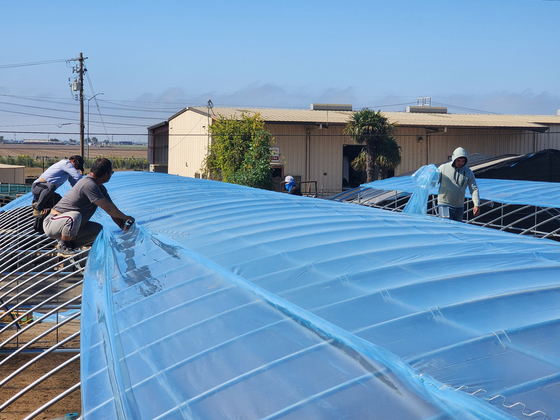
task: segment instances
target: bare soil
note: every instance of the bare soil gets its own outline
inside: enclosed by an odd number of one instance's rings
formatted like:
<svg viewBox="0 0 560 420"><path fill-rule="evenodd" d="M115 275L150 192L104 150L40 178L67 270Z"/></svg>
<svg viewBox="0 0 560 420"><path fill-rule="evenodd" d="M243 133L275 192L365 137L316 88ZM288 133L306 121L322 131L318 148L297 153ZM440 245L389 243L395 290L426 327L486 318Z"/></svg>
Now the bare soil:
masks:
<svg viewBox="0 0 560 420"><path fill-rule="evenodd" d="M44 381L36 387L30 390L0 412L0 420L21 420L80 381L80 361L76 360ZM58 353L45 356L21 372L10 381L0 388L0 404L2 404L33 382L76 355L78 353ZM35 417L35 419L48 420L64 417L67 413L81 412L81 392L77 390ZM51 347L55 342L61 341L80 329L80 320L74 320L59 328L57 333L53 332L42 338L40 342L33 344L30 348L43 349ZM0 381L32 359L38 356L38 354L22 354L12 358L0 366ZM53 326L53 323L39 323L18 338L18 342L12 342L4 346L4 350L14 349L22 345ZM70 349L79 349L79 338L64 345L63 348ZM10 330L0 335L0 342L8 339L16 330ZM0 360L1 362L9 355L5 354Z"/></svg>
<svg viewBox="0 0 560 420"><path fill-rule="evenodd" d="M0 144L0 156L5 157L16 157L19 155L25 155L34 158L67 158L73 155L81 153L80 146L60 145L35 145L13 144ZM92 158L96 157L119 158L142 158L147 159L148 150L146 146L113 146L104 147L90 146L89 155ZM25 178L35 178L40 176L45 170L41 167L25 167ZM87 157L87 147L85 153ZM45 169L49 166L45 165Z"/></svg>
<svg viewBox="0 0 560 420"><path fill-rule="evenodd" d="M58 145L35 145L13 144L0 144L0 156L11 156L16 157L19 155L26 155L33 158L38 157L49 157L66 158L77 154L81 154L80 146ZM147 159L147 155L148 151L147 146L124 146L104 147L90 146L89 155L91 158L98 157L106 157L110 159L111 157L132 158L143 158ZM87 156L87 146L84 154Z"/></svg>
<svg viewBox="0 0 560 420"><path fill-rule="evenodd" d="M0 420L21 420L52 399L80 381L80 364L78 359L19 398L0 413ZM34 381L74 356L76 354L51 354L41 359L0 389L0 401L4 402ZM81 413L81 395L78 389L34 418L36 419L47 420L63 417L68 413L76 412ZM4 378L13 371L26 363L36 356L27 354L13 358L0 368L0 378Z"/></svg>

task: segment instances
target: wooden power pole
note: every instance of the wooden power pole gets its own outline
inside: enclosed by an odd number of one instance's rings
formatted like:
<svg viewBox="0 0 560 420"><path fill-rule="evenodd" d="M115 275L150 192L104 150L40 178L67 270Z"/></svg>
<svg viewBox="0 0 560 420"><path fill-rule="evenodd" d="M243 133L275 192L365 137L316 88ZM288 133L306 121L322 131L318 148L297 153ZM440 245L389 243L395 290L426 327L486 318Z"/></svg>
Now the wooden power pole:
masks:
<svg viewBox="0 0 560 420"><path fill-rule="evenodd" d="M84 60L88 58L83 56L81 52L78 59L71 59L79 62L79 66L73 68L73 73L78 73L78 78L74 78L74 82L71 84L72 88L72 91L79 91L80 111L80 148L81 152L80 155L84 158L84 133L85 129L84 114L84 99L83 78L84 72L87 71L84 67Z"/></svg>
<svg viewBox="0 0 560 420"><path fill-rule="evenodd" d="M80 91L79 89L80 112L80 136L81 154L82 158L85 156L84 151L84 132L85 128L84 117L84 99L83 82L84 64L83 66L84 59L82 53L80 53L79 58L79 71L78 69L79 77L79 83Z"/></svg>

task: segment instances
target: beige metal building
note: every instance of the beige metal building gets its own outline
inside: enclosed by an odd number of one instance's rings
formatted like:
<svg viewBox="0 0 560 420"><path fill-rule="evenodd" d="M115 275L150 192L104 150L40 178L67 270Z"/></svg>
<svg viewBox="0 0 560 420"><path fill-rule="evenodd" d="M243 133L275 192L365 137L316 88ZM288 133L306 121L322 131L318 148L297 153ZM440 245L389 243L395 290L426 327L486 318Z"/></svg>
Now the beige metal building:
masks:
<svg viewBox="0 0 560 420"><path fill-rule="evenodd" d="M169 138L168 134L169 130L169 125L167 121L148 127L148 158L149 170L153 172L161 172L168 173L168 159L169 153L168 149L169 143Z"/></svg>
<svg viewBox="0 0 560 420"><path fill-rule="evenodd" d="M25 184L25 166L20 165L16 165L0 164L0 183Z"/></svg>
<svg viewBox="0 0 560 420"><path fill-rule="evenodd" d="M265 122L265 129L271 132L275 138L273 167L278 183L284 175L292 175L302 181L315 181L319 193L328 194L342 191L343 187L356 185L363 181L363 175L352 170L350 164L362 147L353 144L352 139L342 133L352 111L350 105L329 105L313 104L310 110L289 109L188 107L171 117L168 122L168 170L170 174L192 177L200 177L202 163L211 141L207 128L219 116L241 116L242 112L259 113ZM419 107L409 107L406 112L382 112L392 122L397 122L398 128L395 137L401 148L402 162L395 170L395 175L410 172L425 164L443 162L449 159L454 149L460 145L470 153L478 153L490 156L509 154L522 154L549 148L560 149L560 116L461 114L448 114L445 108ZM163 137L159 139L152 133L154 146L159 140L160 150L165 142ZM159 152L152 150L154 156Z"/></svg>

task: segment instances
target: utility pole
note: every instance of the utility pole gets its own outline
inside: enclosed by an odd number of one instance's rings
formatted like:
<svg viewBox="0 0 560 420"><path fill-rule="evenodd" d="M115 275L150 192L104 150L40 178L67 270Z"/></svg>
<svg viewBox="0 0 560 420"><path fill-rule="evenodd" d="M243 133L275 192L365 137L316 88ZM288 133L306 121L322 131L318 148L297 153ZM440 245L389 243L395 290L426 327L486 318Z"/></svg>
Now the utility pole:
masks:
<svg viewBox="0 0 560 420"><path fill-rule="evenodd" d="M72 72L78 73L78 79L75 78L72 84L72 91L79 91L80 111L80 143L81 151L80 155L84 158L84 133L85 129L84 114L84 101L83 78L84 71L88 71L84 67L84 60L88 58L83 56L81 52L78 59L72 59L79 62L78 68L74 67Z"/></svg>
<svg viewBox="0 0 560 420"><path fill-rule="evenodd" d="M83 63L84 59L81 52L79 58L79 77L80 95L79 99L80 103L80 138L81 152L80 156L84 157L84 131L85 127L84 120L84 101L83 82L83 78L84 68Z"/></svg>

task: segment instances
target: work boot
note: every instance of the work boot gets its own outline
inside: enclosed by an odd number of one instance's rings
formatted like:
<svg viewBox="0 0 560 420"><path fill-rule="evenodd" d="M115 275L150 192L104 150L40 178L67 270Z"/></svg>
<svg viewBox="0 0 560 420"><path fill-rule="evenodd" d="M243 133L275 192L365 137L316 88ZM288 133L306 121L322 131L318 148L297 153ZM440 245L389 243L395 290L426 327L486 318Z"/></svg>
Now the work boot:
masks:
<svg viewBox="0 0 560 420"><path fill-rule="evenodd" d="M76 248L74 243L70 241L71 242L60 240L56 247L56 248L59 252L58 251L59 256L63 256L65 257L72 256L80 252L81 251Z"/></svg>
<svg viewBox="0 0 560 420"><path fill-rule="evenodd" d="M33 202L31 206L31 207L33 211L33 217L39 217L41 215L41 211L37 208L37 202Z"/></svg>

